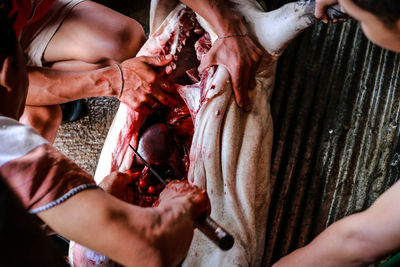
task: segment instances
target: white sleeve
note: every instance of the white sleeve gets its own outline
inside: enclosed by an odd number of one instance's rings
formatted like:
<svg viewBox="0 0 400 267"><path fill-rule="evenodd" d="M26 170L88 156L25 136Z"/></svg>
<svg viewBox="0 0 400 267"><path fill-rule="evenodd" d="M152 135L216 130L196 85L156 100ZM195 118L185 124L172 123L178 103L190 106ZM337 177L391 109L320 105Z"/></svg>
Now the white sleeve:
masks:
<svg viewBox="0 0 400 267"><path fill-rule="evenodd" d="M49 142L39 135L31 126L27 126L20 123L16 120L4 116L0 116L0 166L1 166L10 161L20 157L26 154L37 147L44 144Z"/></svg>

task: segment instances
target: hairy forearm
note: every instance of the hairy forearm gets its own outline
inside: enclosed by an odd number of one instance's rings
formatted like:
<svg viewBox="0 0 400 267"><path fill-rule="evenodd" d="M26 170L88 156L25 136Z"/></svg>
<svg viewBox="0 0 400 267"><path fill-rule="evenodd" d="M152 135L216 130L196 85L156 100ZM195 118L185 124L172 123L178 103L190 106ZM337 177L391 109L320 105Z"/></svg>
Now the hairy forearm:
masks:
<svg viewBox="0 0 400 267"><path fill-rule="evenodd" d="M239 15L235 12L233 10L229 1L221 0L181 0L181 2L188 6L200 15L210 23L218 36L224 36L232 34L242 34L247 32L242 21Z"/></svg>
<svg viewBox="0 0 400 267"><path fill-rule="evenodd" d="M29 81L29 89L26 104L29 105L51 105L65 103L74 100L90 97L118 95L121 82L119 71L116 66L111 66L96 70L75 72L63 71L40 67L28 67Z"/></svg>
<svg viewBox="0 0 400 267"><path fill-rule="evenodd" d="M83 245L101 253L117 261L125 266L162 266L160 252L152 242L152 222L157 220L157 215L153 209L148 209L142 208L125 203L100 190L86 190L74 196L65 202L37 215L55 231L69 239L73 240Z"/></svg>

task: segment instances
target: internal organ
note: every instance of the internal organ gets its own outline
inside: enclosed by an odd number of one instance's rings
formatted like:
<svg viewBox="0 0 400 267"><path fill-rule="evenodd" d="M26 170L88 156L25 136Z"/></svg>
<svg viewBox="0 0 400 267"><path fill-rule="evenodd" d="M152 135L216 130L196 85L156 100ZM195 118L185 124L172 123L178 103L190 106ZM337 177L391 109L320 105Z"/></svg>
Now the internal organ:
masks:
<svg viewBox="0 0 400 267"><path fill-rule="evenodd" d="M208 191L212 208L211 216L235 236L235 246L227 252L220 251L200 233L196 232L189 252L182 266L260 266L264 249L266 222L270 197L269 181L270 155L272 140L272 122L269 106L269 100L274 81L276 62L290 40L317 20L313 17L314 1L301 1L288 4L277 10L265 13L255 0L235 0L237 10L242 13L249 27L249 33L254 35L266 51L256 75L257 86L249 92L252 109L250 113L244 113L238 107L235 102L227 70L223 66L212 67L199 74L196 69L199 63L217 37L208 23L197 15L197 21L192 12L182 5L178 5L151 36L139 52L138 56L162 55L171 54L176 56L175 62L159 71L174 83L177 89L177 98L180 102L175 108L161 107L148 117L129 109L126 105L121 103L104 145L94 179L99 182L112 171L124 171L130 169L135 173L139 173L138 178L133 185L137 190L136 204L147 206L157 199L157 193L162 187L134 155L128 144L137 147L165 178L186 179ZM160 132L161 147L155 147L151 144ZM75 263L83 261L72 257L75 244L70 247L70 257ZM157 4L151 5L157 9Z"/></svg>

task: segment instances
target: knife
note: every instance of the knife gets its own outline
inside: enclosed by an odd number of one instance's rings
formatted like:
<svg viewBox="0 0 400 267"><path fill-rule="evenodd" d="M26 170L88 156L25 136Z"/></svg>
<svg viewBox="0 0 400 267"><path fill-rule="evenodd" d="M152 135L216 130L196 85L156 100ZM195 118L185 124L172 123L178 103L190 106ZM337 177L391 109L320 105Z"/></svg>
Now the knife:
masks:
<svg viewBox="0 0 400 267"><path fill-rule="evenodd" d="M234 243L234 239L232 235L228 233L225 229L216 222L209 216L204 213L194 220L194 226L198 229L213 242L221 249L225 251L231 249ZM167 185L166 181L156 172L138 152L133 146L129 144L130 147L134 152L156 177L163 185Z"/></svg>

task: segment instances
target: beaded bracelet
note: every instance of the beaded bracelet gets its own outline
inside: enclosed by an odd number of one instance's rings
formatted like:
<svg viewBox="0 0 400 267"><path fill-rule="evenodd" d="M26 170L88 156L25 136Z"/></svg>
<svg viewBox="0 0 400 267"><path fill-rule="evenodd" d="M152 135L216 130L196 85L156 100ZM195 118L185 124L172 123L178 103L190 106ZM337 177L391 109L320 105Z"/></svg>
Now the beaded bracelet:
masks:
<svg viewBox="0 0 400 267"><path fill-rule="evenodd" d="M220 40L228 38L237 37L247 37L248 35L248 33L244 33L246 34L234 34L225 36L221 36L216 39L219 40Z"/></svg>
<svg viewBox="0 0 400 267"><path fill-rule="evenodd" d="M122 95L124 87L124 81L123 72L119 64L116 63L113 65L117 66L118 70L119 69L121 81L121 87L118 98L120 98Z"/></svg>

